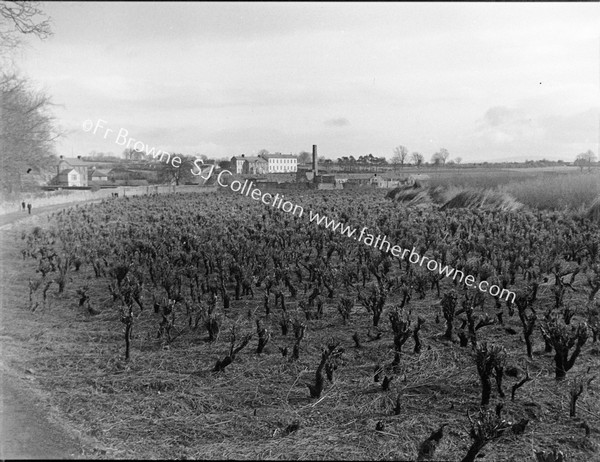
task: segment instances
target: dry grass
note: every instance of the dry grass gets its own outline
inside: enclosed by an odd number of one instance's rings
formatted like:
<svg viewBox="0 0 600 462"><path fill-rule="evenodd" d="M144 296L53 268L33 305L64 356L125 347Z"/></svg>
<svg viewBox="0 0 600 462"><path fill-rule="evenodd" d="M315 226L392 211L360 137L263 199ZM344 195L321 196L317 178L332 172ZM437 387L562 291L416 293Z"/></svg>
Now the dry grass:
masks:
<svg viewBox="0 0 600 462"><path fill-rule="evenodd" d="M441 173L431 172L426 172L432 177L428 184L432 187L456 188L465 189L473 188L480 189L496 189L501 186L514 182L523 182L533 180L542 176L547 176L540 172L532 169L496 169L492 168L486 169L469 169L465 168L454 171Z"/></svg>
<svg viewBox="0 0 600 462"><path fill-rule="evenodd" d="M393 190L388 193L387 197L408 207L436 204L441 205L440 210L451 208L474 208L486 210L516 211L520 209L523 205L510 196L509 194L485 189L468 189L452 186L436 186L427 188L421 187L400 187Z"/></svg>
<svg viewBox="0 0 600 462"><path fill-rule="evenodd" d="M479 170L471 171L466 169L461 171L439 174L431 173L430 188L440 188L446 191L459 190L489 190L502 192L510 194L517 201L529 207L546 210L579 210L587 208L600 193L600 175L599 171L570 173L546 172L534 169L525 169ZM448 201L452 199L446 195Z"/></svg>
<svg viewBox="0 0 600 462"><path fill-rule="evenodd" d="M435 204L443 204L459 193L462 189L452 186L448 187L444 186L427 187L416 184L413 186L401 186L390 191L385 197L391 199L404 205L409 207L416 206L427 206Z"/></svg>
<svg viewBox="0 0 600 462"><path fill-rule="evenodd" d="M539 209L548 210L575 210L588 207L600 193L600 175L597 173L561 175L551 178L538 178L528 181L511 183L503 187L502 190L508 192L519 201L528 206Z"/></svg>
<svg viewBox="0 0 600 462"><path fill-rule="evenodd" d="M597 221L600 221L600 194L591 204L587 212L587 215L589 219Z"/></svg>
<svg viewBox="0 0 600 462"><path fill-rule="evenodd" d="M465 190L456 194L441 207L441 210L452 208L473 208L490 211L494 210L503 211L515 211L521 208L521 204L508 194L487 190Z"/></svg>
<svg viewBox="0 0 600 462"><path fill-rule="evenodd" d="M387 197L407 206L428 205L432 203L432 201L427 188L419 187L400 187L394 189L388 193Z"/></svg>

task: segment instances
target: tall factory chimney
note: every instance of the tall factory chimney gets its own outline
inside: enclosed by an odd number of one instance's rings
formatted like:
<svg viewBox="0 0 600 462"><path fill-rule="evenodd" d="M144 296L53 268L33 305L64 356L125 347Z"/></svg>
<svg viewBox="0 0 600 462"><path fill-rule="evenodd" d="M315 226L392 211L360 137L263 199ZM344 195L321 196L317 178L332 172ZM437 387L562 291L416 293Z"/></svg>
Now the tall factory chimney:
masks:
<svg viewBox="0 0 600 462"><path fill-rule="evenodd" d="M312 169L314 173L315 180L318 174L318 169L317 150L317 145L313 145L312 150Z"/></svg>

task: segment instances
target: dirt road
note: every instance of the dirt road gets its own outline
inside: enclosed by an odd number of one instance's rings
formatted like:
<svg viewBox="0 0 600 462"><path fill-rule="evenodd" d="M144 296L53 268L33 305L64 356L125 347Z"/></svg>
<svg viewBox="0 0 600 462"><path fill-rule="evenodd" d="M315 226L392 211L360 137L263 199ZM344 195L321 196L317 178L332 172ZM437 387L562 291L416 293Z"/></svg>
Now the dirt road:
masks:
<svg viewBox="0 0 600 462"><path fill-rule="evenodd" d="M0 459L66 459L83 457L83 448L75 436L62 426L49 407L34 390L33 377L9 369L0 361ZM11 227L14 223L25 220L38 220L45 214L72 206L77 204L60 204L32 210L31 216L26 212L6 214L0 217L0 230ZM2 284L6 284L6 268L2 265ZM8 336L1 339L2 344L12 341ZM4 300L2 300L2 309L4 310ZM6 348L2 348L0 352L4 353ZM0 360L5 356L0 353ZM4 238L0 233L0 239Z"/></svg>
<svg viewBox="0 0 600 462"><path fill-rule="evenodd" d="M0 459L61 459L82 457L82 447L75 438L51 418L51 413L33 393L24 384L25 379L16 377L2 371L0 375L0 390L2 397L0 404Z"/></svg>
<svg viewBox="0 0 600 462"><path fill-rule="evenodd" d="M75 202L63 204L59 204L36 208L33 208L30 215L27 211L23 211L8 213L0 216L0 230L4 229L17 222L31 219L34 217L38 217L53 212L81 204L87 204L101 202L101 199L95 199L95 200Z"/></svg>

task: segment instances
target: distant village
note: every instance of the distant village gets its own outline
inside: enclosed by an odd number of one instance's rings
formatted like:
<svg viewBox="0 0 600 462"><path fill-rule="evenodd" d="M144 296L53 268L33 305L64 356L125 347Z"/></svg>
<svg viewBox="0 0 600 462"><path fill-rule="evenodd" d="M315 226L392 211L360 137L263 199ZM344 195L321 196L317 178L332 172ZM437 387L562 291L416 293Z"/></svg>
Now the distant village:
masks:
<svg viewBox="0 0 600 462"><path fill-rule="evenodd" d="M416 181L427 182L429 176L423 173L398 171L395 167L376 161L368 167L368 171L349 171L353 167L345 168L330 161L319 162L317 154L317 146L313 146L313 152L308 162L299 162L299 156L290 154L270 153L253 156L240 155L232 157L229 161L204 160L204 164L214 164L215 171L228 170L241 178L253 180L255 184L285 188L326 189L340 189L356 187L395 188L402 184L412 184ZM80 156L71 158L60 155L56 167L56 174L44 188L48 190L63 189L96 189L123 186L145 186L161 184L182 184L204 186L210 186L215 180L215 174L207 180L187 173L189 169L184 165L178 168L166 167L161 162L142 158L120 159L87 158Z"/></svg>
<svg viewBox="0 0 600 462"><path fill-rule="evenodd" d="M449 162L421 163L414 165L407 163L390 163L383 157L376 157L371 154L356 159L352 156L340 158L336 161L317 157L317 146L313 145L312 152L303 152L298 155L267 152L263 150L257 155L248 156L244 154L221 160L203 158L204 165L212 165L215 173L226 169L239 178L252 180L255 184L282 189L339 189L363 187L392 189L402 185L427 184L431 179L429 174L435 174L440 168L462 170L476 168L560 168L569 167L590 168L595 164L591 158L587 161L579 159L572 163L560 161L528 161L517 163L494 163L462 164L459 157ZM131 149L124 152L125 158L100 155L70 157L62 156L58 159L55 171L51 178L47 176L42 186L45 190L71 189L88 190L115 188L121 186L182 185L213 186L217 175L211 175L208 179L192 174L194 158L177 154L186 160L177 168L164 161Z"/></svg>

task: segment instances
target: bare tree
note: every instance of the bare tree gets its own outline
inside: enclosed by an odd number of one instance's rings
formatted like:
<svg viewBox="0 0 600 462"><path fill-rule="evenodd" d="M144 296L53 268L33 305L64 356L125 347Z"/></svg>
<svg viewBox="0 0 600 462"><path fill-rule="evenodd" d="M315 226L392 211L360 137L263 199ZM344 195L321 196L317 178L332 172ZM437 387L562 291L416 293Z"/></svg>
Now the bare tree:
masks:
<svg viewBox="0 0 600 462"><path fill-rule="evenodd" d="M123 155L125 159L130 160L136 160L138 161L143 159L146 155L146 154L143 150L139 150L132 148L128 148L123 151Z"/></svg>
<svg viewBox="0 0 600 462"><path fill-rule="evenodd" d="M455 156L454 161L456 165L460 165L462 161L462 158L460 157L456 157Z"/></svg>
<svg viewBox="0 0 600 462"><path fill-rule="evenodd" d="M0 66L3 70L0 77L0 184L3 193L11 194L20 190L22 183L22 175L48 166L51 162L55 139L59 136L54 127L54 119L49 111L51 104L50 98L44 93L33 88L31 84L26 78L19 76L17 72L7 70L14 68L12 57L13 52L22 45L22 35L32 35L44 40L51 35L50 20L39 7L40 3L33 1L1 1L0 6Z"/></svg>
<svg viewBox="0 0 600 462"><path fill-rule="evenodd" d="M298 164L306 164L311 162L312 160L312 154L308 152L304 151L303 151L298 154ZM318 159L319 161L322 159Z"/></svg>
<svg viewBox="0 0 600 462"><path fill-rule="evenodd" d="M432 161L435 165L439 165L440 164L445 165L447 160L450 156L449 152L445 148L441 148L438 152L434 153L432 157Z"/></svg>
<svg viewBox="0 0 600 462"><path fill-rule="evenodd" d="M588 168L591 172L591 164L596 161L596 156L594 152L590 150L586 151L588 152L578 154L574 163L575 165L579 166L581 171L583 171L584 166L588 166Z"/></svg>
<svg viewBox="0 0 600 462"><path fill-rule="evenodd" d="M392 158L392 164L396 165L400 164L401 168L403 168L408 156L408 150L405 146L401 145L398 145L394 150L394 154Z"/></svg>
<svg viewBox="0 0 600 462"><path fill-rule="evenodd" d="M413 152L411 156L411 159L414 164L418 167L419 167L423 164L424 160L424 156L421 153L417 152Z"/></svg>
<svg viewBox="0 0 600 462"><path fill-rule="evenodd" d="M0 184L4 193L11 194L20 191L22 183L22 175L30 171L29 169L39 170L49 166L53 159L55 140L61 135L54 129L54 119L49 110L52 104L49 96L42 92L32 88L28 80L15 74L1 74L0 79Z"/></svg>
<svg viewBox="0 0 600 462"><path fill-rule="evenodd" d="M178 186L183 183L185 183L194 179L194 175L192 174L192 170L195 170L194 162L194 158L190 156L186 156L182 154L172 153L172 159L178 156L181 160L180 165L174 166L172 162L159 162L156 166L158 173L158 178L160 182L169 182Z"/></svg>
<svg viewBox="0 0 600 462"><path fill-rule="evenodd" d="M442 160L443 164L445 164L447 160L450 156L450 154L448 150L444 148L441 148L439 152Z"/></svg>
<svg viewBox="0 0 600 462"><path fill-rule="evenodd" d="M22 35L33 35L43 40L52 35L50 24L50 19L40 8L40 2L32 1L2 1L0 4L0 51L3 54L13 50L21 45Z"/></svg>

